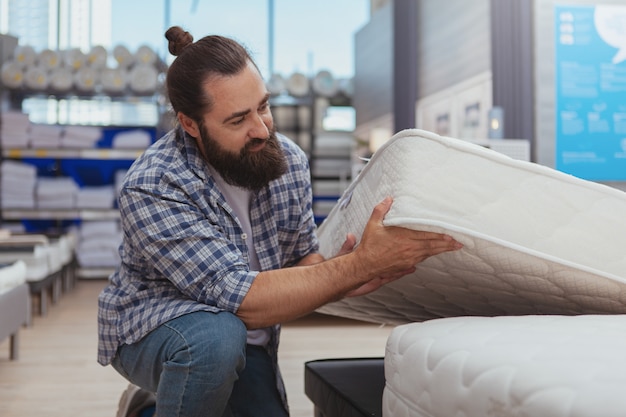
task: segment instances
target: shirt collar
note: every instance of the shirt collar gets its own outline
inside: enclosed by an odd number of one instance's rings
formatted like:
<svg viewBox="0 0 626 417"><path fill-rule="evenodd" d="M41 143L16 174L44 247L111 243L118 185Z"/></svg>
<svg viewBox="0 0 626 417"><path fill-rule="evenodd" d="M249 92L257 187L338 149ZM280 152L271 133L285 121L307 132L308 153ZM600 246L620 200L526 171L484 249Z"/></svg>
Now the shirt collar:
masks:
<svg viewBox="0 0 626 417"><path fill-rule="evenodd" d="M197 143L196 139L191 136L180 126L178 126L176 134L178 138L182 137L182 143L187 156L187 161L191 169L197 176L203 180L207 180L207 178L211 177L211 171L209 170L207 161L203 158Z"/></svg>

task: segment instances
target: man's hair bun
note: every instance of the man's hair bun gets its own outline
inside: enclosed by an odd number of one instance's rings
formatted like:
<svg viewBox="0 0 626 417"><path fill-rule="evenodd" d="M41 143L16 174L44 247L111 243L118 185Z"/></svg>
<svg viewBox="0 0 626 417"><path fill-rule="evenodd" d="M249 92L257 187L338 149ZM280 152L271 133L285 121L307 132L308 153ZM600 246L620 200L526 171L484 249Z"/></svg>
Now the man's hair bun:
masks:
<svg viewBox="0 0 626 417"><path fill-rule="evenodd" d="M193 36L188 32L177 26L173 26L166 31L165 36L168 41L168 50L172 55L177 56L189 45L193 42Z"/></svg>

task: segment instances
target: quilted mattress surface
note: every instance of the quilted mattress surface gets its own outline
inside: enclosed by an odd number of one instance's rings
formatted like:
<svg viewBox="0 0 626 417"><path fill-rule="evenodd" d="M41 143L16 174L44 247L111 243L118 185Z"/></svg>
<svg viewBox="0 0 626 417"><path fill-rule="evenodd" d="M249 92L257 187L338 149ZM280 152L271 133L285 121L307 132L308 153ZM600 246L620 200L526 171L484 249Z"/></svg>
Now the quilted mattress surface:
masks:
<svg viewBox="0 0 626 417"><path fill-rule="evenodd" d="M405 130L397 134L378 150L331 211L319 230L321 253L328 258L337 253L347 233L352 232L359 238L374 206L388 196L395 198L384 224L447 233L465 245L461 250L432 257L417 265L417 271L364 296L344 299L320 308L318 312L380 323L399 324L453 316L489 316L535 314L605 314L626 313L626 193L610 187L583 180L537 164L516 160L477 145L419 130Z"/></svg>
<svg viewBox="0 0 626 417"><path fill-rule="evenodd" d="M469 317L444 318L398 326L391 333L387 343L385 359L385 372L386 384L383 395L383 417L536 417L623 417L626 411L626 354L626 316L609 315L551 316L531 316Z"/></svg>

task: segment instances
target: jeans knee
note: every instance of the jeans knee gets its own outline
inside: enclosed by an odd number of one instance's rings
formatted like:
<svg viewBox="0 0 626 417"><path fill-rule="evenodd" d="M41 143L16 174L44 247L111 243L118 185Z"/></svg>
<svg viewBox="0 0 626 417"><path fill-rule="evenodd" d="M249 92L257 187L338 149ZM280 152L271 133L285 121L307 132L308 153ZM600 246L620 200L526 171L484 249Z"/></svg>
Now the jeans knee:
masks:
<svg viewBox="0 0 626 417"><path fill-rule="evenodd" d="M196 340L195 347L192 348L192 360L200 367L207 367L212 370L218 367L224 369L233 369L238 372L245 366L246 344L247 335L246 328L242 321L234 315L230 313L219 313L220 317L219 324L219 331L216 332L212 331L204 333Z"/></svg>
<svg viewBox="0 0 626 417"><path fill-rule="evenodd" d="M229 400L234 385L245 366L246 329L241 320L231 313L195 312L168 323L169 330L167 338L169 347L162 372L159 378L157 396L157 414L170 415L207 415L206 405L210 404L215 410L223 410Z"/></svg>
<svg viewBox="0 0 626 417"><path fill-rule="evenodd" d="M242 321L235 316L228 313L231 317L232 324L225 326L231 330L225 334L218 340L213 341L210 345L214 351L212 352L206 351L207 354L219 357L225 363L236 364L240 362L243 357L245 361L247 333L246 328Z"/></svg>

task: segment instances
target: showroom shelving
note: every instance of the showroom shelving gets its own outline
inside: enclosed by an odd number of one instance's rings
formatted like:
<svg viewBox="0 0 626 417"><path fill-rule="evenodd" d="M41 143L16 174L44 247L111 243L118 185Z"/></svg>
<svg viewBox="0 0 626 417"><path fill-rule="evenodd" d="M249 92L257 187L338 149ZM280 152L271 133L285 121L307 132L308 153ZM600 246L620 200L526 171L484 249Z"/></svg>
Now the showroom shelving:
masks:
<svg viewBox="0 0 626 417"><path fill-rule="evenodd" d="M16 93L12 92L10 111L22 111L28 114L32 123L59 126L86 126L101 129L102 137L94 148L1 147L2 159L26 162L37 167L38 173L44 176L67 176L73 178L80 187L86 186L113 185L115 171L128 169L134 160L143 152L145 148L113 148L111 142L114 134L126 131L140 130L149 134L151 144L156 138L160 125L163 108L157 97L137 96L123 96L109 97L100 95L86 96L63 96ZM27 232L38 232L48 234L56 234L71 226L93 221L119 221L119 212L114 203L108 208L12 208L2 207L0 214L3 223L10 222L21 223ZM108 266L84 266L78 265L76 271L77 278L102 278L108 276L114 268ZM80 107L82 111L71 113L71 108ZM130 125L129 118L137 122ZM55 105L66 109L54 109Z"/></svg>
<svg viewBox="0 0 626 417"><path fill-rule="evenodd" d="M316 223L321 224L352 179L352 159L354 147L353 128L350 124L350 111L353 111L350 97L346 92L335 87L331 89L319 87L320 81L328 84L337 82L326 73L323 78L306 78L299 74L295 74L289 79L275 83L271 79L269 89L276 93L270 99L275 125L278 131L293 139L305 152L309 158L313 195L313 209ZM331 119L336 116L336 112L348 114L348 126L332 123ZM296 88L290 88L289 81L297 81ZM275 86L284 83L282 87Z"/></svg>

